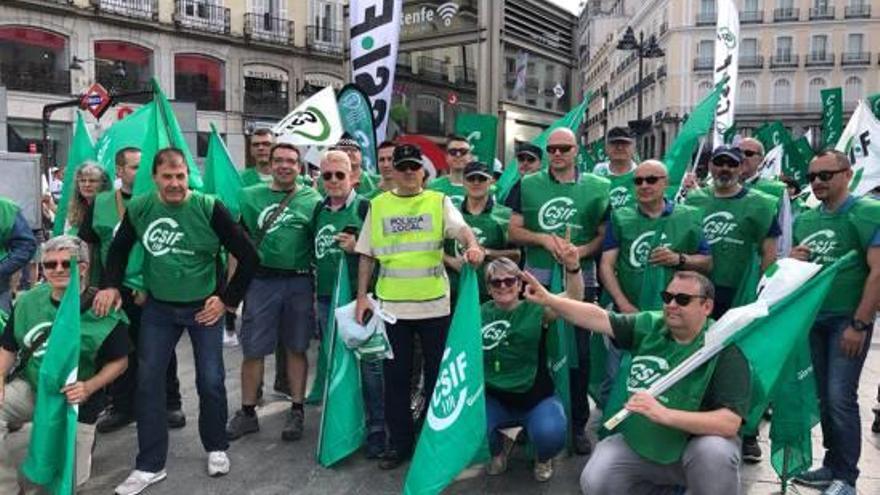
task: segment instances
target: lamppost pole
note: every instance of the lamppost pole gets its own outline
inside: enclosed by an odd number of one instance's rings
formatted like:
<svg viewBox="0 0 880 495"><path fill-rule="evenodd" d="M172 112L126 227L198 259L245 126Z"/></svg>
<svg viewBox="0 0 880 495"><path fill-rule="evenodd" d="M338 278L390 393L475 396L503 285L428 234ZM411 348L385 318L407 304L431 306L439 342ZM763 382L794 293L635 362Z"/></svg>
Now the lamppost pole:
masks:
<svg viewBox="0 0 880 495"><path fill-rule="evenodd" d="M637 50L638 62L638 71L637 94L637 120L642 123L643 117L643 102L642 97L643 75L644 45L644 32L640 30L639 38L639 42Z"/></svg>
<svg viewBox="0 0 880 495"><path fill-rule="evenodd" d="M650 129L651 121L643 118L644 58L657 58L665 56L665 52L660 48L657 42L656 36L652 35L645 41L644 31L640 31L638 39L637 40L633 29L630 25L623 36L618 42L617 49L627 51L635 51L638 59L638 80L636 85L637 99L637 120L627 122L629 126L636 135L639 143L638 149L643 152L641 144L641 137Z"/></svg>

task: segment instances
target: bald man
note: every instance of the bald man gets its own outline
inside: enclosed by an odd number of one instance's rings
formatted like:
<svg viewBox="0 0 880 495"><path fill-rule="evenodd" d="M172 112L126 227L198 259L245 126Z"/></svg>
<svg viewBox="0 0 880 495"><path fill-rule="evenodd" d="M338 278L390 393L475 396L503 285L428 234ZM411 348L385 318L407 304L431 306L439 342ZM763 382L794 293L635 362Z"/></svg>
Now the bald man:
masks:
<svg viewBox="0 0 880 495"><path fill-rule="evenodd" d="M509 205L513 211L509 227L509 238L511 242L525 247L525 269L534 275L542 284L549 285L552 272L562 255L556 251L561 243L554 242L554 238L564 238L569 231L571 242L578 247L584 280L586 300L594 301L597 291L594 259L601 247L609 205L610 181L589 173L579 174L575 166L575 158L578 152L576 137L570 129L560 127L550 134L545 149L549 159L549 168L523 177L518 196L510 199ZM584 428L589 417L589 408L586 391L589 379L589 332L576 332L579 366L571 372L571 423L574 435L573 442L576 452L583 455L591 452Z"/></svg>

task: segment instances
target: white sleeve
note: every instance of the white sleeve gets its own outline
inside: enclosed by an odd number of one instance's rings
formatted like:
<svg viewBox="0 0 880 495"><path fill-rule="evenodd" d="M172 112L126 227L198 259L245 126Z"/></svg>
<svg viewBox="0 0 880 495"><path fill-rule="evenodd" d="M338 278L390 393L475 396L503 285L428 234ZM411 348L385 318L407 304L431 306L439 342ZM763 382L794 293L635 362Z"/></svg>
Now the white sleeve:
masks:
<svg viewBox="0 0 880 495"><path fill-rule="evenodd" d="M371 220L371 210L368 210L364 220L363 226L360 231L355 248L355 251L360 254L373 257L373 254L371 246L371 234L370 230Z"/></svg>
<svg viewBox="0 0 880 495"><path fill-rule="evenodd" d="M443 203L444 237L448 239L457 239L461 229L467 227L467 225L461 213L453 204L449 196L445 196Z"/></svg>

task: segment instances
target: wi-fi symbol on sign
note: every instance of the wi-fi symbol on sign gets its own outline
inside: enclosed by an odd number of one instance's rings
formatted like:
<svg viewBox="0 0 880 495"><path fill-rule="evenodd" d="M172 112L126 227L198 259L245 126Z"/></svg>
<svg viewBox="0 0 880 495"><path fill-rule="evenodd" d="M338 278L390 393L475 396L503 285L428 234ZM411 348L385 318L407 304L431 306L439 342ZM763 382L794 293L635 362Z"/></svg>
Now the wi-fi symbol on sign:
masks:
<svg viewBox="0 0 880 495"><path fill-rule="evenodd" d="M450 26L452 22L454 15L458 12L459 6L457 3L451 2L447 2L437 7L437 12L440 17L443 21L445 26Z"/></svg>

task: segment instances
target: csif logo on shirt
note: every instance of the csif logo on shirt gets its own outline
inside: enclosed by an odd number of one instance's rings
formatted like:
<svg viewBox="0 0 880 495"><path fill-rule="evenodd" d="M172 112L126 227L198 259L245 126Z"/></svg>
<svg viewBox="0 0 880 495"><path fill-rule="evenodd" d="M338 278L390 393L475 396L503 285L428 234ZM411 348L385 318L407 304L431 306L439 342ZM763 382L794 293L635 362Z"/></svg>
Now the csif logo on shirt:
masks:
<svg viewBox="0 0 880 495"><path fill-rule="evenodd" d="M540 227L546 231L555 231L566 225L577 214L577 210L572 199L567 197L558 197L545 202L540 208L538 212L538 222Z"/></svg>
<svg viewBox="0 0 880 495"><path fill-rule="evenodd" d="M506 320L498 320L485 325L481 330L483 346L483 350L486 351L493 349L499 345L506 339L509 330L511 326L510 322Z"/></svg>
<svg viewBox="0 0 880 495"><path fill-rule="evenodd" d="M628 202L631 196L629 189L625 186L619 186L612 189L609 193L609 198L612 208L616 209L625 206Z"/></svg>
<svg viewBox="0 0 880 495"><path fill-rule="evenodd" d="M291 226L294 224L295 216L291 213L289 208L285 208L285 210L275 218L271 225L266 231L264 235L267 235L275 231L284 226ZM258 228L263 229L264 224L274 213L278 208L280 204L272 204L263 209L258 216L257 221Z"/></svg>
<svg viewBox="0 0 880 495"><path fill-rule="evenodd" d="M651 252L655 248L651 245L656 233L653 229L645 232L636 238L636 239L631 245L629 251L629 264L634 268L641 268L646 264ZM665 242L668 236L664 233L661 235L660 244L655 247L668 246Z"/></svg>
<svg viewBox="0 0 880 495"><path fill-rule="evenodd" d="M185 236L177 221L168 217L163 217L155 220L149 224L142 238L142 243L147 252L156 257L162 256L169 253L176 254L185 254L190 255L194 254L193 252L179 247Z"/></svg>
<svg viewBox="0 0 880 495"><path fill-rule="evenodd" d="M712 245L723 239L735 243L743 243L737 239L732 239L728 237L737 229L738 225L733 214L726 211L719 211L705 217L703 221L703 228L704 234L707 240L708 244Z"/></svg>
<svg viewBox="0 0 880 495"><path fill-rule="evenodd" d="M667 360L663 358L655 356L635 356L632 362L629 376L626 383L628 392L636 392L648 389L654 383L669 371L670 367Z"/></svg>
<svg viewBox="0 0 880 495"><path fill-rule="evenodd" d="M810 248L810 260L823 264L835 261L837 259L833 254L838 246L838 242L836 238L836 233L830 229L823 229L808 236L800 243Z"/></svg>
<svg viewBox="0 0 880 495"><path fill-rule="evenodd" d="M315 254L317 259L322 259L326 256L339 251L338 245L335 237L337 233L336 229L331 223L318 230L315 236Z"/></svg>
<svg viewBox="0 0 880 495"><path fill-rule="evenodd" d="M24 334L22 341L24 347L31 349L40 336L48 332L52 326L52 321L42 322L35 325ZM46 339L40 344L39 348L33 350L31 354L32 357L37 358L45 354L47 349L48 339Z"/></svg>

